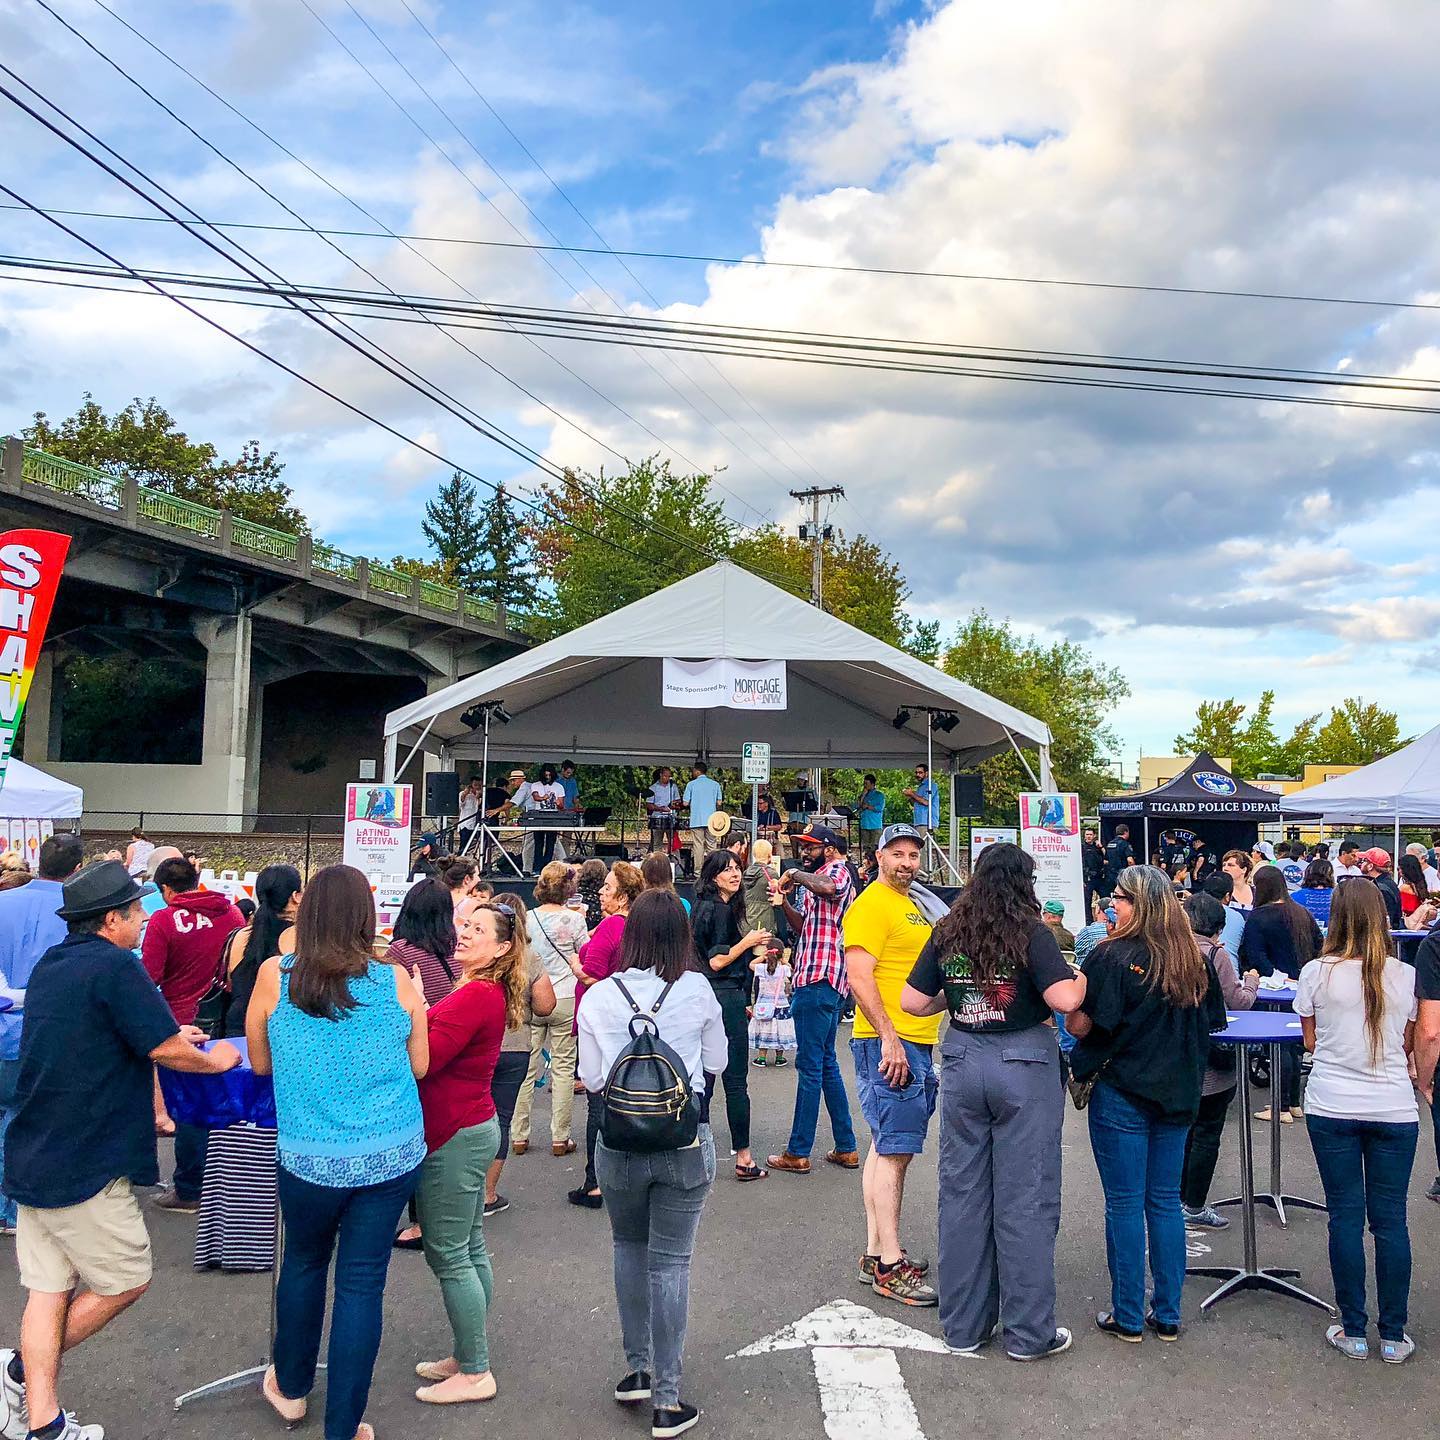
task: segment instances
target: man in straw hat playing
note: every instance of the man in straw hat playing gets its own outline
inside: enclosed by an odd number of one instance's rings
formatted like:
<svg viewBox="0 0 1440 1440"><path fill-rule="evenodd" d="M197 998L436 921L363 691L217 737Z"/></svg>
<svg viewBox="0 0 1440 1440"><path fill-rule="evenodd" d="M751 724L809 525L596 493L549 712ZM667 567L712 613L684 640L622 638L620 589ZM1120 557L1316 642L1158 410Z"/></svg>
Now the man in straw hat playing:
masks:
<svg viewBox="0 0 1440 1440"><path fill-rule="evenodd" d="M141 901L154 887L138 885L119 861L99 861L64 883L59 914L68 932L37 964L28 984L15 1109L5 1148L5 1190L18 1201L17 1259L21 1282L29 1293L21 1325L20 1350L0 1350L0 1433L7 1437L35 1436L42 1440L104 1440L100 1425L81 1425L60 1408L57 1387L61 1354L94 1335L144 1293L152 1277L151 1243L132 1186L156 1184L158 1168L152 1109L152 1062L177 1070L219 1074L241 1063L237 1048L221 1040L206 1052L196 1047L201 1031L181 1028L133 953L145 917Z"/></svg>

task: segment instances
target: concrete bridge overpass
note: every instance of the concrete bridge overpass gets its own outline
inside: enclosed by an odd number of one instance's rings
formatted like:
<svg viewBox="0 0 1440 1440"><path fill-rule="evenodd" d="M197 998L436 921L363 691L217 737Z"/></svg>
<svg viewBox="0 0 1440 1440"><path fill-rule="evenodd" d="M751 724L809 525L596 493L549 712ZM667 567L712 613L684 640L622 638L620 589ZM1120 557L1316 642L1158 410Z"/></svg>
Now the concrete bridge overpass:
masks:
<svg viewBox="0 0 1440 1440"><path fill-rule="evenodd" d="M240 828L222 816L335 811L362 758L380 759L381 722L386 711L529 646L525 620L472 596L346 554L309 536L291 536L29 448L7 438L0 467L0 528L35 526L69 534L73 542L26 713L22 758L85 787L87 811L150 811L216 816L215 830ZM196 704L202 706L199 752L181 763L128 763L90 759L65 742L64 670L78 656L165 660L195 679ZM123 728L131 718L117 712L113 724Z"/></svg>

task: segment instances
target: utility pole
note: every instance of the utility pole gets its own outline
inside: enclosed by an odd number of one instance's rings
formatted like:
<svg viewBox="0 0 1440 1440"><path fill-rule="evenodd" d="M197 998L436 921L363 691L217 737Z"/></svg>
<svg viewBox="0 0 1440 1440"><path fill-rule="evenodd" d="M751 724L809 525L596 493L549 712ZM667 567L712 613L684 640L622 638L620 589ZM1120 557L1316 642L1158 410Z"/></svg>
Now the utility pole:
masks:
<svg viewBox="0 0 1440 1440"><path fill-rule="evenodd" d="M844 497L845 492L842 486L818 487L789 491L791 498L809 502L811 507L811 520L799 526L799 535L802 540L809 539L812 548L811 604L822 608L823 550L824 542L830 538L833 532L829 525L822 525L820 508L822 499Z"/></svg>

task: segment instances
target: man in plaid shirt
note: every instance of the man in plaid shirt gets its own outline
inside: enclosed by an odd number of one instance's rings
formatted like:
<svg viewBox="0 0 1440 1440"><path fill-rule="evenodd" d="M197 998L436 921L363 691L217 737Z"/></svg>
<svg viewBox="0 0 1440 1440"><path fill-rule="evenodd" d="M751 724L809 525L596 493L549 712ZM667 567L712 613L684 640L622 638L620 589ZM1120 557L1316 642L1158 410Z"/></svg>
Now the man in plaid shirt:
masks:
<svg viewBox="0 0 1440 1440"><path fill-rule="evenodd" d="M841 921L856 892L845 857L847 845L843 837L823 825L810 824L798 839L804 853L801 869L785 870L780 879L783 908L792 930L798 937L793 948L791 1014L795 1024L797 1089L792 1130L785 1152L768 1158L772 1171L809 1174L822 1094L830 1120L835 1147L825 1156L827 1162L845 1169L858 1169L859 1159L848 1097L836 1054L836 1042L843 1004L848 992Z"/></svg>

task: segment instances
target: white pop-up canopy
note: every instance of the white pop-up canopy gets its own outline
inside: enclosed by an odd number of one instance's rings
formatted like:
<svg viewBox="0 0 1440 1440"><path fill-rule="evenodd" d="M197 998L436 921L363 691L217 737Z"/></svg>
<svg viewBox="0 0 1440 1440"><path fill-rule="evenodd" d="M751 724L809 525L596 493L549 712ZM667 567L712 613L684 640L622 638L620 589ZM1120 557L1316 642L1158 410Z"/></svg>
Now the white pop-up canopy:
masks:
<svg viewBox="0 0 1440 1440"><path fill-rule="evenodd" d="M1279 798L1281 815L1320 816L1328 823L1360 825L1375 828L1394 825L1397 836L1401 823L1440 823L1440 725L1402 749L1350 773Z"/></svg>
<svg viewBox="0 0 1440 1440"><path fill-rule="evenodd" d="M930 708L953 712L959 723L933 733L935 770L961 769L997 753L1028 746L1039 751L1038 782L1048 787L1050 731L1044 723L804 602L731 563L721 562L624 608L388 714L385 724L387 779L395 776L401 744L459 756L480 757L483 736L461 718L481 701L501 701L514 723L490 728L490 753L493 758L607 763L670 762L702 755L717 763L737 764L745 742L769 742L776 765L906 767L926 757ZM665 660L784 661L786 709L672 708L662 702L662 676ZM902 728L893 723L904 708L912 713Z"/></svg>
<svg viewBox="0 0 1440 1440"><path fill-rule="evenodd" d="M0 791L0 822L15 819L72 819L81 817L83 807L83 793L82 788L56 778L13 757L8 761Z"/></svg>

